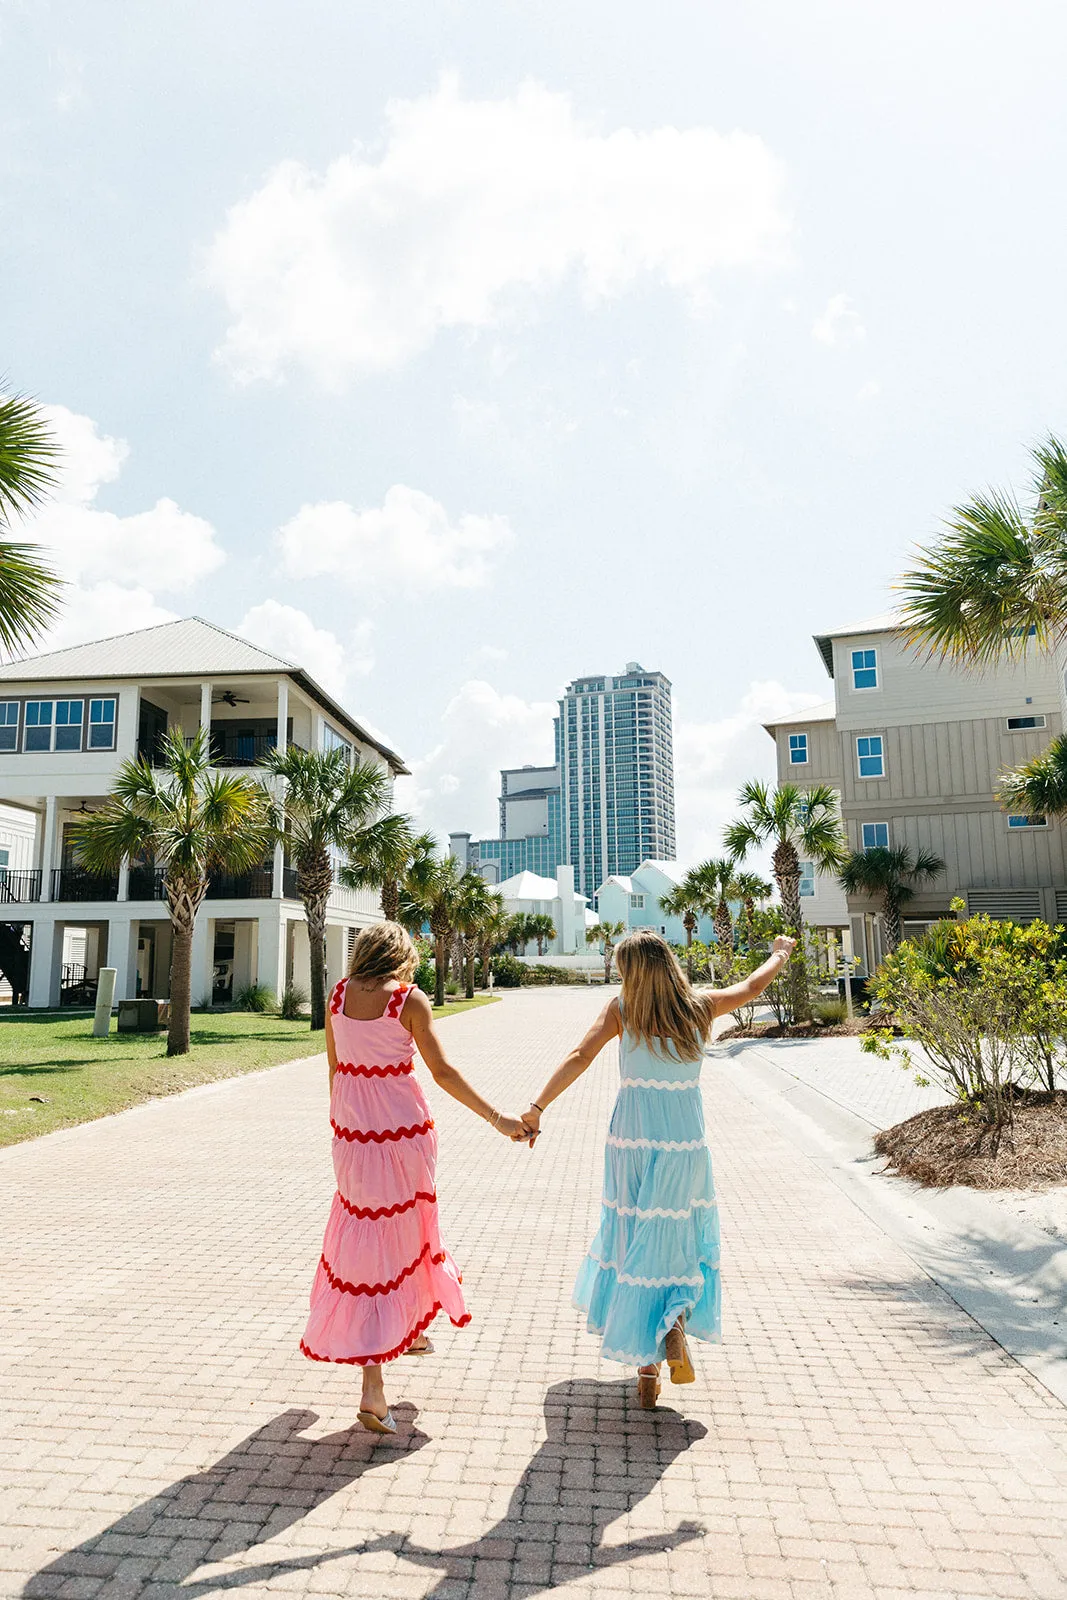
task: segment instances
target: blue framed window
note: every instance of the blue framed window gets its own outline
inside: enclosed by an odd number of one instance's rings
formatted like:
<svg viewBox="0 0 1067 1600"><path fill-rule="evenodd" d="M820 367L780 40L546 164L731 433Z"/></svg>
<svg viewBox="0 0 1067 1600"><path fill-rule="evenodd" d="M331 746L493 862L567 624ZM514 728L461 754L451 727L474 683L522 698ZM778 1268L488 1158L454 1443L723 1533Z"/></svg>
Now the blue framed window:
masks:
<svg viewBox="0 0 1067 1600"><path fill-rule="evenodd" d="M1007 717L1006 722L1007 731L1022 731L1045 728L1047 718L1042 714Z"/></svg>
<svg viewBox="0 0 1067 1600"><path fill-rule="evenodd" d="M84 702L80 700L57 700L55 704L55 738L54 749L59 750L82 750L82 728L84 712Z"/></svg>
<svg viewBox="0 0 1067 1600"><path fill-rule="evenodd" d="M84 704L83 700L44 701L30 701L26 702L23 749L27 751L82 750Z"/></svg>
<svg viewBox="0 0 1067 1600"><path fill-rule="evenodd" d="M814 864L809 861L801 861L799 865L800 875L799 893L801 897L815 897L815 875Z"/></svg>
<svg viewBox="0 0 1067 1600"><path fill-rule="evenodd" d="M877 666L876 651L872 649L861 649L851 651L851 661L854 690L873 689L877 687Z"/></svg>
<svg viewBox="0 0 1067 1600"><path fill-rule="evenodd" d="M789 748L790 764L796 765L808 763L808 735L804 733L789 734Z"/></svg>
<svg viewBox="0 0 1067 1600"><path fill-rule="evenodd" d="M1018 830L1038 828L1043 829L1048 827L1047 817L1043 815L1010 814L1007 819L1009 830Z"/></svg>
<svg viewBox="0 0 1067 1600"><path fill-rule="evenodd" d="M90 700L88 745L90 749L113 749L115 745L116 701L113 697Z"/></svg>
<svg viewBox="0 0 1067 1600"><path fill-rule="evenodd" d="M18 747L19 712L19 701L0 702L0 751L15 751Z"/></svg>
<svg viewBox="0 0 1067 1600"><path fill-rule="evenodd" d="M862 846L863 851L876 848L889 849L889 837L888 824L884 822L876 822L874 823L864 823L861 830Z"/></svg>
<svg viewBox="0 0 1067 1600"><path fill-rule="evenodd" d="M862 736L857 739L858 772L861 778L884 778L883 736Z"/></svg>

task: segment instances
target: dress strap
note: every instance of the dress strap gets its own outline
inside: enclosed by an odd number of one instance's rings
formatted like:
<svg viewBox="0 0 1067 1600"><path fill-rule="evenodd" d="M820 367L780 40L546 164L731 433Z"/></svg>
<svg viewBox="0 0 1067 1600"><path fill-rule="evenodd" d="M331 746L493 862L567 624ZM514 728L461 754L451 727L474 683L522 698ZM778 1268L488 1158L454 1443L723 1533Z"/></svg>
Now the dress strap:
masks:
<svg viewBox="0 0 1067 1600"><path fill-rule="evenodd" d="M330 1012L335 1015L339 1013L343 1007L344 997L347 985L348 979L344 978L339 981L335 986L332 992L330 1002Z"/></svg>
<svg viewBox="0 0 1067 1600"><path fill-rule="evenodd" d="M394 1020L398 1019L412 986L408 984L400 984L391 995L384 1014L385 1017Z"/></svg>

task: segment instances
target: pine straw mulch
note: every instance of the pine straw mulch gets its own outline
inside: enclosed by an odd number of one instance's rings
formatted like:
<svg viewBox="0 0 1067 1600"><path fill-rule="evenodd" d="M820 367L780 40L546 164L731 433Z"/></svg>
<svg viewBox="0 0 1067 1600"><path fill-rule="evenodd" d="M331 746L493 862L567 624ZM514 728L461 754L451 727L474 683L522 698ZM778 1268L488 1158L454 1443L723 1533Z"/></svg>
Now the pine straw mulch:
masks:
<svg viewBox="0 0 1067 1600"><path fill-rule="evenodd" d="M979 1189L1039 1189L1067 1183L1067 1090L1053 1093L1020 1091L1014 1107L1012 1125L1001 1128L999 1136L960 1105L931 1108L877 1134L873 1145L892 1170L925 1186L965 1185Z"/></svg>
<svg viewBox="0 0 1067 1600"><path fill-rule="evenodd" d="M758 1022L747 1028L736 1024L716 1035L715 1044L742 1039L806 1039L826 1037L853 1037L862 1034L869 1025L868 1018L858 1017L851 1021L829 1024L822 1024L815 1021L785 1025L774 1022Z"/></svg>

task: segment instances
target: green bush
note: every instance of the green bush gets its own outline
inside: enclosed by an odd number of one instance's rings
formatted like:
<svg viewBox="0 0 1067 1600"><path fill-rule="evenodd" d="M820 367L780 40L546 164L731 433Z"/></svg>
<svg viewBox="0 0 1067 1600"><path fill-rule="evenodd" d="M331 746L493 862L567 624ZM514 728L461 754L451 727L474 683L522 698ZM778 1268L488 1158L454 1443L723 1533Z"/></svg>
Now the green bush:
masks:
<svg viewBox="0 0 1067 1600"><path fill-rule="evenodd" d="M414 982L423 992L432 997L435 991L435 982L436 970L434 961L430 957L423 956L416 969L414 977Z"/></svg>
<svg viewBox="0 0 1067 1600"><path fill-rule="evenodd" d="M572 970L547 964L539 963L525 966L522 973L521 983L526 986L572 985L585 980Z"/></svg>
<svg viewBox="0 0 1067 1600"><path fill-rule="evenodd" d="M455 997L459 995L461 986L459 982L453 977L446 978L445 989L446 996Z"/></svg>
<svg viewBox="0 0 1067 1600"><path fill-rule="evenodd" d="M815 1020L825 1025L832 1025L839 1024L846 1020L847 1014L847 1007L843 998L817 1000L813 1002L813 1015Z"/></svg>
<svg viewBox="0 0 1067 1600"><path fill-rule="evenodd" d="M255 1013L267 1013L276 1009L276 1000L274 991L266 985L255 983L247 986L238 992L235 1002L237 1009Z"/></svg>
<svg viewBox="0 0 1067 1600"><path fill-rule="evenodd" d="M515 957L502 953L491 958L490 968L495 986L504 988L519 987L523 982L524 966Z"/></svg>
<svg viewBox="0 0 1067 1600"><path fill-rule="evenodd" d="M281 1018L288 1020L298 1020L302 1017L304 1007L308 1004L309 996L307 992L301 985L291 982L283 990L279 1009Z"/></svg>

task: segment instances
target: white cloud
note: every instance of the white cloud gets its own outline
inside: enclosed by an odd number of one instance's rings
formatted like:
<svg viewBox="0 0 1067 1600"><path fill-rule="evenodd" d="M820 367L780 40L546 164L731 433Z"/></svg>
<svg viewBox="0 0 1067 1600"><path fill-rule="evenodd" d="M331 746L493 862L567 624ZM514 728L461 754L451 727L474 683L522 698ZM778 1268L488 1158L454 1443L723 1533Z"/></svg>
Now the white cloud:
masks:
<svg viewBox="0 0 1067 1600"><path fill-rule="evenodd" d="M790 224L783 200L784 167L759 137L738 131L722 134L709 127L599 130L578 118L568 96L528 82L507 98L466 100L449 77L436 91L418 99L388 103L384 143L337 157L321 175L292 160L277 166L251 196L233 206L204 259L204 280L224 297L230 319L220 356L242 379L268 378L295 364L334 384L350 373L393 370L427 347L443 328L485 329L513 314L522 295L548 293L573 278L591 300L616 299L644 278L662 282L697 306L706 304L715 271L775 267L786 259Z"/></svg>
<svg viewBox="0 0 1067 1600"><path fill-rule="evenodd" d="M311 578L332 575L364 593L369 585L395 584L401 578L404 586L477 588L488 580L491 557L513 538L508 520L502 516L463 514L453 521L439 502L422 492L395 484L386 494L382 506L357 509L345 502L326 502L302 507L278 532L284 568L293 577Z"/></svg>
<svg viewBox="0 0 1067 1600"><path fill-rule="evenodd" d="M23 524L27 536L43 545L63 577L80 585L115 585L116 574L134 586L150 585L152 589L179 593L217 569L225 559L210 522L182 510L172 499L162 498L151 509L124 516L98 509L93 504L101 487L118 479L129 453L127 443L101 433L92 420L60 406L43 407L63 453L60 482L53 498Z"/></svg>
<svg viewBox="0 0 1067 1600"><path fill-rule="evenodd" d="M753 682L735 710L724 718L702 723L688 722L683 715L675 715L675 771L678 848L685 866L722 853L722 829L737 816L736 796L741 783L750 778L762 778L773 784L775 775L775 747L761 724L820 703L826 696L788 690L774 680Z"/></svg>
<svg viewBox="0 0 1067 1600"><path fill-rule="evenodd" d="M866 329L849 296L840 292L831 297L824 309L816 319L812 328L812 337L818 342L831 346L845 346L866 340Z"/></svg>
<svg viewBox="0 0 1067 1600"><path fill-rule="evenodd" d="M414 813L422 825L434 829L443 840L452 831L470 831L476 836L496 837L498 829L496 798L499 794L499 771L503 767L552 761L553 718L558 708L554 702L528 702L515 695L502 694L485 680L471 679L464 683L448 703L440 720L442 739L423 759L411 763L414 776L397 782L396 804Z"/></svg>
<svg viewBox="0 0 1067 1600"><path fill-rule="evenodd" d="M881 393L881 383L876 379L871 379L864 382L859 389L856 396L860 400L869 400L877 398Z"/></svg>
<svg viewBox="0 0 1067 1600"><path fill-rule="evenodd" d="M235 630L241 636L304 669L326 690L338 697L343 697L350 676L368 672L374 664L369 643L370 624L362 624L354 630L345 644L333 632L316 626L306 611L269 599L249 609Z"/></svg>

